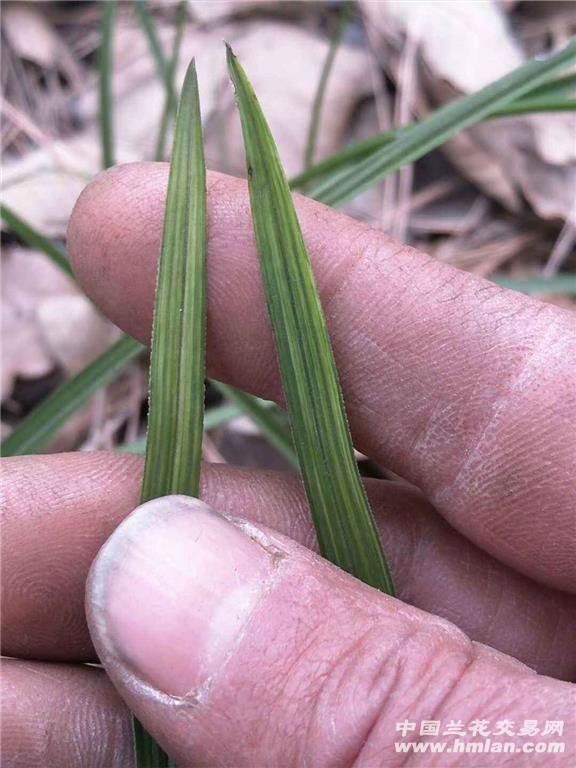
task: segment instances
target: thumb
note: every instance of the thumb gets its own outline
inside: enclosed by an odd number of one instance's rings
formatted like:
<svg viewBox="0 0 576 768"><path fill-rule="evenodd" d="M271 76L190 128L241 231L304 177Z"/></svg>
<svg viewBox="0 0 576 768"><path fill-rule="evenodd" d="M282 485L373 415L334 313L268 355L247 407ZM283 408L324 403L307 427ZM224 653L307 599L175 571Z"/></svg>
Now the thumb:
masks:
<svg viewBox="0 0 576 768"><path fill-rule="evenodd" d="M397 754L397 722L418 723L406 738L416 738L421 720L524 719L568 720L574 698L569 685L539 677L518 662L468 641L455 627L372 590L289 539L242 521L223 518L195 499L179 496L155 500L136 509L118 528L100 552L92 568L87 589L87 609L92 636L101 659L117 690L151 733L182 768L189 765L280 766L396 766L406 761L406 754ZM498 765L502 755L486 755L485 765ZM551 767L561 758L565 755L548 755ZM457 765L468 765L461 754Z"/></svg>

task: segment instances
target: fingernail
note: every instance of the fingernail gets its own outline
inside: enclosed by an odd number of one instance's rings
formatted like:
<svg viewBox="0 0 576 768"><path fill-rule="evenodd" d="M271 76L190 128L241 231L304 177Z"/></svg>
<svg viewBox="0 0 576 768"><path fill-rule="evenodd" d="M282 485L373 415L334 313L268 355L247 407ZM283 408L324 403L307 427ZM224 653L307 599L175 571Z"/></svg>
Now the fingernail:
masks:
<svg viewBox="0 0 576 768"><path fill-rule="evenodd" d="M199 688L217 673L237 643L274 570L275 557L239 527L228 521L198 500L182 496L173 496L154 500L139 507L121 524L101 550L92 568L87 589L87 605L91 630L97 647L146 683L167 694L182 696Z"/></svg>

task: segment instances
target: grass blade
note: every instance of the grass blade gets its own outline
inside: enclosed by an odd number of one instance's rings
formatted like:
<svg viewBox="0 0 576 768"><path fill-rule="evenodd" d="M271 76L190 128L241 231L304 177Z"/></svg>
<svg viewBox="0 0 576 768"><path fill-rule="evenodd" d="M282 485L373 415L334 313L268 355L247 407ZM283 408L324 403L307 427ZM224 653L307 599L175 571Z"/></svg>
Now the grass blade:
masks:
<svg viewBox="0 0 576 768"><path fill-rule="evenodd" d="M176 103L174 80L179 58L181 45L187 14L187 5L186 0L181 0L178 6L172 54L171 58L168 64L166 75L166 89L165 102L161 118L155 152L155 160L159 161L163 159L165 151L165 146L168 128L171 114L175 111Z"/></svg>
<svg viewBox="0 0 576 768"><path fill-rule="evenodd" d="M542 97L537 99L521 99L511 104L504 109L494 112L490 117L505 117L518 115L533 114L545 112L563 112L576 110L576 99L558 98L546 98Z"/></svg>
<svg viewBox="0 0 576 768"><path fill-rule="evenodd" d="M240 411L251 419L259 428L264 437L297 469L298 465L298 458L295 451L288 425L285 421L283 412L273 403L267 403L245 392L216 381L211 381L212 385L233 403L237 405Z"/></svg>
<svg viewBox="0 0 576 768"><path fill-rule="evenodd" d="M291 188L304 191L313 198L318 194L314 187L310 187L312 181L317 181L323 177L328 178L332 184L337 184L337 180L344 169L349 168L360 160L371 156L378 150L390 144L406 130L416 124L410 124L405 126L375 134L352 144L332 154L320 162L313 165L291 179L290 184ZM533 98L530 91L530 100L526 97L513 102L489 115L489 119L525 114L534 114L542 112L559 111L576 111L576 102L572 99L567 99L563 93L556 96Z"/></svg>
<svg viewBox="0 0 576 768"><path fill-rule="evenodd" d="M154 19L148 7L146 0L132 0L132 6L136 16L148 41L151 53L155 61L162 80L166 83L167 89L172 88L168 78L168 71L169 67L161 44L157 34Z"/></svg>
<svg viewBox="0 0 576 768"><path fill-rule="evenodd" d="M206 323L207 190L196 66L193 59L187 71L178 109L165 210L163 234L158 270L151 350L148 431L141 501L170 494L198 496L202 451L204 398ZM139 768L161 768L169 765L169 759L134 717L135 764Z"/></svg>
<svg viewBox="0 0 576 768"><path fill-rule="evenodd" d="M292 189L303 190L313 181L323 177L332 176L343 171L342 169L353 164L358 161L373 154L377 150L396 139L402 129L386 131L376 134L358 142L353 143L343 149L336 152L290 179L289 184Z"/></svg>
<svg viewBox="0 0 576 768"><path fill-rule="evenodd" d="M296 447L321 550L326 557L369 584L390 593L393 588L365 491L359 476L332 351L310 264L286 179L270 131L246 75L229 47L228 66L235 88L243 129L253 221L266 299L274 333L279 365Z"/></svg>
<svg viewBox="0 0 576 768"><path fill-rule="evenodd" d="M163 236L159 264L151 351L149 424L146 460L142 491L142 501L171 493L198 495L203 425L206 321L206 252L207 242L206 175L202 142L202 133L196 72L193 61L186 74L178 112L166 203Z"/></svg>
<svg viewBox="0 0 576 768"><path fill-rule="evenodd" d="M101 32L99 56L99 96L100 100L99 109L100 135L101 139L102 167L107 168L114 164L112 112L112 90L111 86L112 72L112 53L114 20L116 12L116 0L101 0L102 13Z"/></svg>
<svg viewBox="0 0 576 768"><path fill-rule="evenodd" d="M64 272L68 275L73 278L73 273L66 254L50 240L29 225L10 208L4 204L0 204L0 214L2 218L18 238L32 249L40 251L46 255Z"/></svg>
<svg viewBox="0 0 576 768"><path fill-rule="evenodd" d="M135 768L170 768L173 764L168 756L145 729L138 719L134 717L132 718L133 736L133 744L135 760Z"/></svg>
<svg viewBox="0 0 576 768"><path fill-rule="evenodd" d="M569 74L549 79L539 86L530 90L523 98L533 100L537 100L541 98L555 98L559 99L563 98L574 97L576 90L576 71Z"/></svg>
<svg viewBox="0 0 576 768"><path fill-rule="evenodd" d="M439 109L417 123L404 129L394 141L361 161L336 181L329 179L319 183L312 193L315 198L329 205L341 204L374 185L401 166L417 159L443 143L464 128L485 118L508 105L531 90L541 85L554 74L564 69L576 60L576 39L573 40L557 53L543 60L532 60L495 82L475 93L452 102Z"/></svg>
<svg viewBox="0 0 576 768"><path fill-rule="evenodd" d="M352 1L348 0L340 11L340 16L330 43L329 48L321 73L313 104L309 129L305 150L304 167L307 169L312 165L317 139L322 106L328 80L344 30L352 9Z"/></svg>
<svg viewBox="0 0 576 768"><path fill-rule="evenodd" d="M17 428L2 442L2 456L11 456L36 453L46 445L58 429L66 423L67 419L88 402L91 397L102 387L110 383L121 370L145 348L131 337L124 335L117 342L79 373L53 392L19 423Z"/></svg>
<svg viewBox="0 0 576 768"><path fill-rule="evenodd" d="M489 276L490 280L503 287L525 293L559 294L576 295L576 275L572 274L559 274L561 275L530 277L514 277L497 275Z"/></svg>
<svg viewBox="0 0 576 768"><path fill-rule="evenodd" d="M514 101L490 114L488 118L500 117L545 111L570 111L574 109L573 98L576 88L576 72L559 77L548 79L542 84L525 93L520 100ZM382 132L368 137L332 154L324 160L310 167L291 179L290 184L291 188L305 191L311 182L329 174L339 172L345 167L373 154L377 150L389 144L405 130L414 124L399 127L399 128ZM310 196L315 196L313 190Z"/></svg>

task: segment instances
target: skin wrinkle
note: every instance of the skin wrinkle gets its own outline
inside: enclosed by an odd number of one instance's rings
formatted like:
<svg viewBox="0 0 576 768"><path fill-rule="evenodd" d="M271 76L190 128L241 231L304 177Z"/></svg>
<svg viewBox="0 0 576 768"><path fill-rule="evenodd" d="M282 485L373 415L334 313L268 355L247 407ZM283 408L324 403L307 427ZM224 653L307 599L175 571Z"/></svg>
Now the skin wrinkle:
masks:
<svg viewBox="0 0 576 768"><path fill-rule="evenodd" d="M474 663L467 667L466 674L462 678L462 686L453 688L450 698L446 699L444 709L438 709L436 715L441 716L449 705L454 712L461 710L465 704L471 704L470 715L480 718L503 711L508 707L512 710L513 701L507 701L510 691L516 689L519 679L524 683L528 680L532 681L538 677L536 673L510 657L505 656L484 645L471 641L475 652ZM483 680L485 673L484 666L488 663L501 665L501 676L496 686L484 687ZM469 685L465 683L465 678L476 674L479 667L478 684L474 681ZM479 701L478 688L482 689L482 697Z"/></svg>
<svg viewBox="0 0 576 768"><path fill-rule="evenodd" d="M514 720L529 716L541 719L548 716L553 707L554 697L547 701L543 697L541 702L535 695L534 684L539 682L536 674L530 671L520 670L525 673L521 679L514 674L506 675L506 669L502 669L502 678L497 686L488 687L483 684L485 672L484 663L494 657L496 661L507 662L511 660L498 656L489 648L477 644L478 648L476 666L481 667L478 680L467 681L475 672L475 666L470 667L464 677L462 687L453 691L453 701L448 702L450 709L437 711L435 719L446 719L448 712L468 715L468 721L473 718L493 720L508 718ZM555 759L550 757L550 765L565 765L565 755ZM573 690L565 690L564 695L567 703L569 694L574 694ZM529 755L525 765L533 765ZM515 673L514 667L509 665L510 672ZM530 710L524 709L527 702ZM515 760L512 765L518 764ZM560 710L559 714L565 714Z"/></svg>
<svg viewBox="0 0 576 768"><path fill-rule="evenodd" d="M481 683L481 696L479 696L478 687L474 684L467 687L467 680L474 672L476 667L482 664L485 657L496 656L496 661L508 661L503 657L495 654L488 648L472 641L473 655L471 661L462 672L458 684L453 687L449 695L445 697L443 705L434 710L430 719L445 721L449 713L458 715L467 714L468 722L474 718L483 719L495 719L494 715L514 717L516 711L506 702L510 690L514 683L510 681L500 681L498 686L486 687ZM419 757L412 755L407 758L406 765L419 765ZM465 702L472 704L468 711L464 706ZM477 706L479 699L482 703L481 707ZM535 676L533 672L528 671L529 675ZM496 707L489 710L489 705ZM459 765L459 762L449 764Z"/></svg>
<svg viewBox="0 0 576 768"><path fill-rule="evenodd" d="M455 272L446 278L443 278L440 284L440 289L444 291L452 286L456 282L462 282L462 276L457 272ZM442 299L438 299L436 303L441 304L448 302L453 302L466 297L466 292L458 289L455 293ZM427 297L432 295L436 291L425 294Z"/></svg>
<svg viewBox="0 0 576 768"><path fill-rule="evenodd" d="M311 650L315 651L317 649L318 635L321 635L321 628L318 623L322 620L320 616L317 621L308 624L306 631L303 634L302 629L305 623L303 619L298 626L298 651L290 655L289 662L287 666L282 665L282 673L276 676L277 680L284 681L275 687L275 692L269 702L269 710L282 704L282 699L287 698L287 693L295 672L297 672L303 661L305 661L310 654ZM315 682L317 678L310 674L311 679ZM299 688L299 702L301 699L301 694ZM315 664L320 665L320 660ZM309 623L311 619L307 616Z"/></svg>
<svg viewBox="0 0 576 768"><path fill-rule="evenodd" d="M414 663L409 654L410 647L418 644L422 636L425 640L431 629L423 623L416 626L401 647L397 647L400 656L392 689L397 699L402 694L402 708L398 710L393 702L388 716L385 702L379 707L379 715L374 722L370 732L362 743L355 760L351 764L355 766L372 765L371 753L381 751L377 745L384 744L399 762L394 761L394 765L404 765L404 757L393 752L390 734L390 724L399 721L407 714L411 720L416 720L419 716L426 719L437 719L436 714L459 686L467 671L475 661L476 653L473 644L464 636L451 637L448 645L441 652L440 658L434 658L434 654L429 650L433 663L431 674L437 684L419 676L417 688L412 697L406 697L409 680L402 683L406 661L402 658L402 654L407 654L410 663ZM450 670L448 679L444 678L448 660L454 655L463 658L455 670ZM421 648L416 656L419 668L423 660L423 653ZM382 730L388 732L388 738L383 737ZM439 644L435 642L434 649ZM374 741L377 747L374 751Z"/></svg>
<svg viewBox="0 0 576 768"><path fill-rule="evenodd" d="M332 746L339 735L335 729L332 740L323 738L325 730L326 713L331 707L331 697L338 700L347 698L347 682L355 677L349 674L350 659L362 658L362 653L366 639L371 629L366 629L352 644L344 648L332 662L330 667L323 677L323 682L321 688L315 696L309 718L306 724L306 734L302 740L302 746L300 759L303 763L307 754L313 755L312 764L324 764L328 762L325 755L316 757L315 744L327 744ZM378 708L374 707L372 712L362 709L362 719L369 717L362 732L364 736L355 735L356 744L362 744L368 737L375 721L379 716ZM341 765L355 765L355 759L348 759L347 752L357 753L358 748L343 745L339 751L345 753L336 764ZM371 689L362 690L364 705L371 699ZM334 756L328 763L334 764ZM344 688L340 696L339 688ZM326 693L329 687L331 692ZM344 762L343 756L347 758Z"/></svg>
<svg viewBox="0 0 576 768"><path fill-rule="evenodd" d="M231 670L234 690L251 703L260 701L265 714L263 718L259 718L258 729L252 734L255 753L262 748L261 743L265 737L272 744L287 740L291 750L298 741L298 733L303 724L302 711L310 698L308 687L315 681L312 673L299 678L289 674L286 669L298 671L298 666L292 663L294 648L301 659L305 656L298 651L302 642L313 634L302 629L310 625L310 617L316 614L315 606L308 605L305 594L299 596L300 614L293 624L279 626L266 643L264 652L250 654L250 649L257 640L253 635L244 647L239 649L243 654L241 661L230 659L234 666ZM258 620L258 625L265 623L268 632L271 607L267 606ZM257 669L252 671L251 667L246 671L246 662L251 665L257 658L259 667L266 670L263 675ZM279 712L285 711L286 717L274 717L275 709ZM279 586L285 590L290 580L286 580ZM283 654L275 652L278 647L284 648ZM253 715L252 710L248 714L248 723ZM310 642L310 649L316 647ZM314 622L314 632L318 628Z"/></svg>
<svg viewBox="0 0 576 768"><path fill-rule="evenodd" d="M329 224L337 241L346 242L347 247L342 248L342 256L335 258L334 250L324 238L311 235L306 231L302 231L308 253L314 253L325 262L326 268L320 279L318 275L314 275L315 283L321 296L322 305L326 315L332 300L339 290L349 271L354 269L364 257L363 249L358 249L358 243L364 241L363 234L351 232L348 219L342 215ZM325 216L316 219L316 225L323 225ZM300 202L305 205L305 198L299 195Z"/></svg>
<svg viewBox="0 0 576 768"><path fill-rule="evenodd" d="M322 671L322 679L321 683L317 678L315 684L319 686L319 691L314 698L315 706L318 706L315 699L318 695L327 697L329 702L331 697L334 702L334 696L329 687L334 680L334 670L341 670L343 656L340 653L335 664L331 659L335 650L345 637L346 639L345 644L350 649L350 643L348 639L349 634L343 634L347 625L346 618L349 612L346 606L342 606L344 612L342 615L343 620L340 624L339 618L340 610L333 616L330 615L325 618L328 624L332 623L341 628L338 634L331 638L327 646L330 650L328 656L324 653L323 658L330 658L330 673L327 677ZM381 639L385 634L386 630L385 626L378 628L378 623L377 616L368 619L372 626L372 635L377 648L381 643ZM358 650L358 642L355 638L350 654L355 658L360 668L363 669L364 661L372 658L373 655L369 653L361 655ZM415 623L421 623L419 619L415 619L414 616L408 615L402 621L407 620L411 626ZM402 639L406 637L406 633L399 633L394 646L399 647L402 643ZM336 695L336 700L341 701L348 701L350 697L340 693ZM358 617L353 623L354 627L365 625L363 613L361 612L362 621L358 621ZM318 630L320 637L320 642L323 635L325 636L327 631L321 623ZM319 764L333 764L333 760L325 760L321 755ZM294 670L295 686L299 685L299 677L296 670ZM275 680L279 677L274 670L270 670L270 674ZM328 746L335 749L341 749L342 747L336 743ZM396 615L399 620L403 613L397 610ZM348 682L354 681L354 675L349 675ZM310 610L307 615L315 615L316 611ZM390 681L386 681L386 690L390 685ZM292 762L298 764L298 759L296 757ZM389 659L389 654L386 650L386 658ZM301 642L299 632L298 646ZM306 666L305 658L302 663ZM394 608L396 608L396 601L394 601ZM318 656L318 651L316 650L315 656ZM393 625L397 628L397 622ZM354 634L354 630L352 630L352 637ZM323 730L323 725L319 726ZM315 764L312 759L312 764Z"/></svg>
<svg viewBox="0 0 576 768"><path fill-rule="evenodd" d="M352 759L348 762L352 766L361 765L365 751L369 751L369 746L375 731L385 719L384 705L374 708L374 711L366 724L364 732L362 737L357 739L356 749L352 750ZM387 689L394 691L398 688L402 677L402 664L399 663L396 656L396 661L393 665L393 669L392 676L388 683ZM406 645L417 635L420 630L419 625L413 625L402 639L402 646ZM370 689L366 693L366 699L370 697L371 690L379 688L381 673L377 670L373 675L373 683ZM400 650L400 644L394 649L397 655ZM389 659L386 659L386 667L389 663Z"/></svg>
<svg viewBox="0 0 576 768"><path fill-rule="evenodd" d="M323 304L326 318L328 323L339 314L338 299L341 293L352 289L351 285L357 273L365 271L367 266L375 263L382 264L386 262L401 262L417 252L407 245L398 245L386 254L386 247L382 245L374 246L370 241L366 245L366 238L367 232L362 229L352 240L353 246L358 242L362 242L362 248L356 259L347 267L338 284L336 289ZM363 337L356 331L355 341L357 341L357 347L361 347L364 358L368 364L367 345L375 345L381 360L387 355L399 369L405 365L401 359L392 355L368 336ZM343 383L346 375L346 369L344 364L339 364L340 377ZM354 369L354 376L357 377L362 374L361 366L356 362ZM359 406L364 410L368 407L365 402L352 401L354 405ZM398 293L395 298L396 303L400 302L402 294ZM382 417L381 411L374 410L374 414L380 418ZM387 238L386 245L394 244L391 238ZM338 358L338 351L335 347L335 354ZM389 305L393 305L395 301L389 301ZM406 477L410 479L409 472ZM351 399L348 395L347 400Z"/></svg>
<svg viewBox="0 0 576 768"><path fill-rule="evenodd" d="M318 711L321 704L322 692L324 689L326 679L330 676L333 670L329 669L316 677L308 686L312 689L308 697L312 702L309 717L305 723L303 731L300 736L299 741L301 746L299 752L298 763L304 765L314 765L314 758L307 759L307 756L314 755L316 744L324 744L327 740L318 739L317 735L314 731L318 721L323 718L324 712L319 718ZM319 678L323 680L321 688L319 693L314 691L314 682ZM339 735L332 730L332 735L334 739ZM334 742L329 741L327 743L330 744Z"/></svg>
<svg viewBox="0 0 576 768"><path fill-rule="evenodd" d="M500 615L502 610L505 588L504 582L499 585L499 592L495 599L496 600L492 599L492 603L495 607L493 612L490 615L488 619L488 631L493 628L497 626L499 621L501 617Z"/></svg>
<svg viewBox="0 0 576 768"><path fill-rule="evenodd" d="M472 390L467 395L467 402L461 403L459 405L461 410L465 411L467 407L467 403L474 403L474 395L480 390L480 383L477 379L473 385ZM422 440L419 442L426 443L429 434L432 430L435 424L435 421L432 413L432 417L429 422L429 429L424 431ZM413 447L413 451L417 451L418 445L417 442ZM503 382L501 386L505 387L505 382ZM486 350L484 354L486 355ZM465 453L463 455L465 458Z"/></svg>
<svg viewBox="0 0 576 768"><path fill-rule="evenodd" d="M467 673L476 660L476 650L474 644L471 643L470 654L465 664L459 673L458 677L454 679L452 686L446 691L441 699L432 710L430 715L426 718L430 720L442 719L437 716L443 711L443 709L446 703L461 684ZM418 757L409 753L400 758L400 762L398 764L398 768L403 768L414 761L418 762ZM420 737L422 741L428 741L428 737Z"/></svg>
<svg viewBox="0 0 576 768"><path fill-rule="evenodd" d="M430 434L436 425L439 415L446 413L447 409L445 403L438 402L427 415L421 424L416 425L412 438L412 440L407 449L408 455L414 455L418 453L422 447L427 447L428 441Z"/></svg>

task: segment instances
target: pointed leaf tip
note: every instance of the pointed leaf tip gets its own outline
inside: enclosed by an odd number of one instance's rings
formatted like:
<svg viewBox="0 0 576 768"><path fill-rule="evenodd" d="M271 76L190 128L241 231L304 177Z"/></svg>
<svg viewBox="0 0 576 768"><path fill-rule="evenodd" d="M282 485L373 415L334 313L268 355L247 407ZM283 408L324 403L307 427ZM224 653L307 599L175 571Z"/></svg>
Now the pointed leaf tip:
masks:
<svg viewBox="0 0 576 768"><path fill-rule="evenodd" d="M364 487L361 481L355 458L334 358L311 266L290 192L274 141L256 96L239 61L229 56L228 63L242 122L252 216L264 290L274 336L280 372L304 483L323 555L367 583L391 594L393 587Z"/></svg>
<svg viewBox="0 0 576 768"><path fill-rule="evenodd" d="M194 58L187 70L178 109L165 210L164 227L158 271L151 352L149 412L149 426L142 494L143 501L172 492L198 496L203 424L205 360L207 215L206 208L206 177L198 87Z"/></svg>

